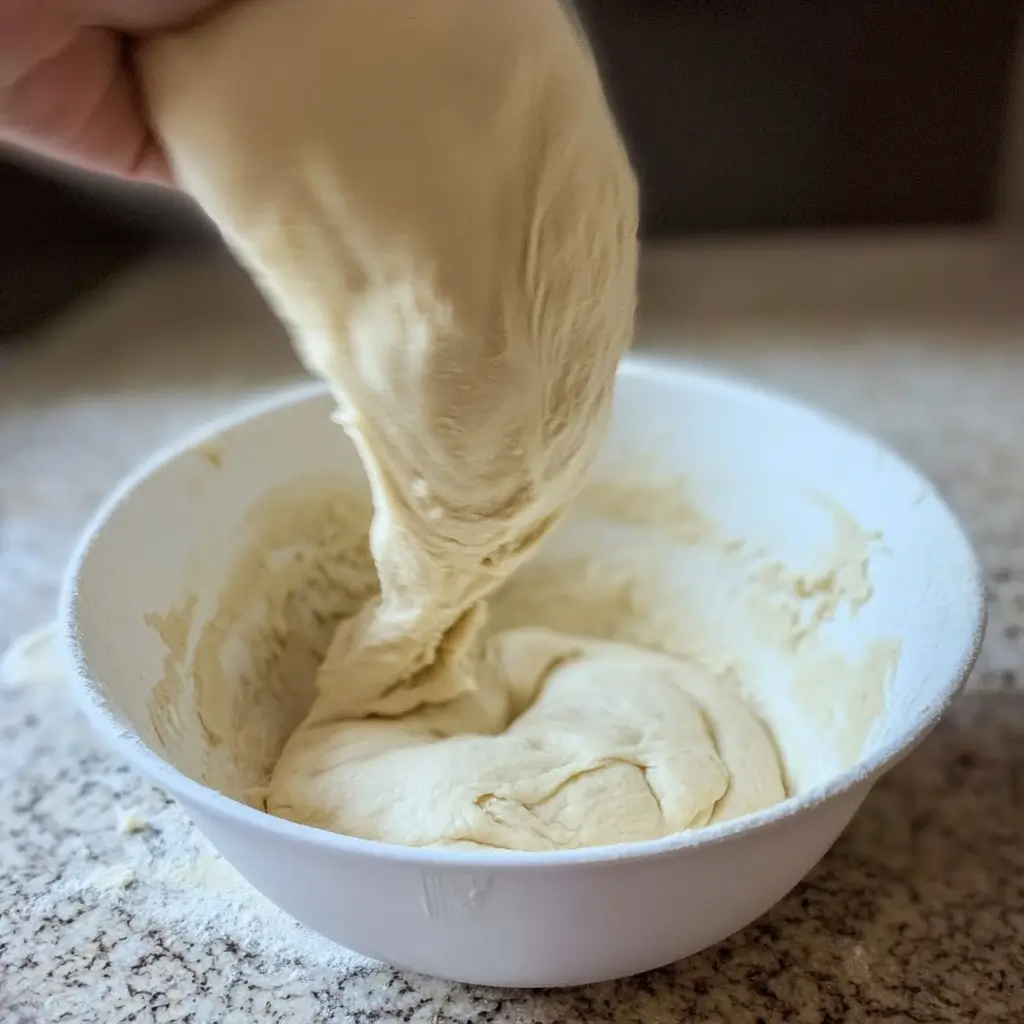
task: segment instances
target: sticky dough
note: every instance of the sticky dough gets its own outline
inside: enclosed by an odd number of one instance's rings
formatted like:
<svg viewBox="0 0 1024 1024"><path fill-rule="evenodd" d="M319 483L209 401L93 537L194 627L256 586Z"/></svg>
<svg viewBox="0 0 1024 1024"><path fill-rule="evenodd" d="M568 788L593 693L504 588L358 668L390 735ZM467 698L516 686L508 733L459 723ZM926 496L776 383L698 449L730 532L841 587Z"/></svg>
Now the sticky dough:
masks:
<svg viewBox="0 0 1024 1024"><path fill-rule="evenodd" d="M762 726L734 693L681 660L625 645L572 637L544 630L519 629L498 634L475 667L480 688L444 705L423 707L397 720L320 721L316 707L301 729L301 741L289 743L277 767L273 789L275 813L352 835L411 845L477 846L538 851L648 839L748 813L781 800L779 774L761 769L774 763L774 749Z"/></svg>
<svg viewBox="0 0 1024 1024"><path fill-rule="evenodd" d="M598 844L661 835L782 799L781 776L766 733L736 697L708 686L687 666L658 655L530 630L480 640L487 596L536 549L580 489L606 429L616 366L630 339L635 305L637 186L588 48L557 0L406 0L249 0L228 6L198 27L148 42L138 53L143 89L178 179L210 215L288 326L304 364L332 386L340 422L360 451L375 500L371 545L381 594L340 626L318 675L314 706L287 743L269 783L268 811L339 831L413 845L469 843L529 850Z"/></svg>

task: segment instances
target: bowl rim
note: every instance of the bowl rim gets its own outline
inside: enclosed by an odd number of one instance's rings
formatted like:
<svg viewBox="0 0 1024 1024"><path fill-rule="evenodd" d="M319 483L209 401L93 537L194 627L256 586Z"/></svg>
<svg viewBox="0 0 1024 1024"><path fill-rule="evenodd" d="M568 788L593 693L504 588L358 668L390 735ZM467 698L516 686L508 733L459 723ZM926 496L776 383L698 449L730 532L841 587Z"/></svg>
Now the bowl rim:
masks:
<svg viewBox="0 0 1024 1024"><path fill-rule="evenodd" d="M721 393L779 411L797 412L866 445L916 479L958 538L968 571L958 598L972 609L972 628L945 684L937 690L910 727L849 768L818 785L763 810L722 823L664 837L609 846L539 852L504 850L471 851L429 847L408 847L336 833L269 815L192 779L150 749L136 733L119 722L90 675L78 624L79 576L94 542L118 507L152 474L225 432L255 420L330 395L327 385L317 382L297 384L260 397L210 421L150 455L120 481L96 511L80 535L61 583L57 626L61 654L70 671L74 699L93 729L150 781L190 807L195 806L233 823L335 853L421 867L493 870L505 868L541 870L652 859L710 847L777 826L861 786L867 787L916 747L936 725L966 681L980 653L987 622L984 580L978 557L960 522L934 485L896 451L874 437L814 405L703 364L680 358L631 355L622 361L617 376L670 382L682 387Z"/></svg>

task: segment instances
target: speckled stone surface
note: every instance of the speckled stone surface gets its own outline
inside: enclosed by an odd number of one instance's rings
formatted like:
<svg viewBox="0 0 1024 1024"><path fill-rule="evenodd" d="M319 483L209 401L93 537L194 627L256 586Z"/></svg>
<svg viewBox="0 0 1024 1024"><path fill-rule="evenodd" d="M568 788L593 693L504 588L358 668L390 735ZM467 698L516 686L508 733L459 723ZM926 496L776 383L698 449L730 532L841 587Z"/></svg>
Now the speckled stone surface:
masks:
<svg viewBox="0 0 1024 1024"><path fill-rule="evenodd" d="M644 273L643 347L686 353L798 393L878 432L924 469L944 490L978 546L989 580L990 632L970 688L930 740L878 786L841 840L807 881L760 921L721 945L676 966L635 979L566 992L526 993L474 989L401 973L303 942L268 942L224 916L201 928L170 921L148 878L106 889L88 882L130 856L154 872L166 858L195 855L195 834L177 808L96 743L71 708L61 682L0 686L0 1019L3 1023L318 1024L378 1022L530 1024L770 1024L1014 1022L1024 1019L1024 303L1003 255L987 243L942 235L902 241L695 247L652 254ZM301 376L282 336L239 272L215 261L144 269L55 325L34 346L0 351L0 646L51 616L58 578L76 532L104 492L141 456L187 427L255 392ZM116 827L121 809L138 808L147 827L128 836Z"/></svg>

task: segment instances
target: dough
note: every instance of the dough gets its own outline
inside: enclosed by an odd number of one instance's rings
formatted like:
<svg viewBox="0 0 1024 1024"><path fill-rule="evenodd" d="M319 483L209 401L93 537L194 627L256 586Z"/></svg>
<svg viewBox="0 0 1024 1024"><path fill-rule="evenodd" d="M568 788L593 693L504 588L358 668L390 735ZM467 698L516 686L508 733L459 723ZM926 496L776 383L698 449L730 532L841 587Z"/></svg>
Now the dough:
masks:
<svg viewBox="0 0 1024 1024"><path fill-rule="evenodd" d="M638 652L612 651L526 632L485 646L479 638L488 595L533 553L580 489L605 433L617 363L630 342L635 304L637 187L591 56L575 24L557 0L244 0L191 29L150 41L138 53L142 86L178 179L211 216L287 325L307 367L331 384L341 422L363 458L375 502L371 545L381 593L339 628L318 675L316 697L308 718L288 742L269 783L270 812L400 843L483 842L525 849L613 839L618 827L584 823L592 809L558 810L597 789L637 808L628 835L658 834L707 821L731 785L687 690L693 673ZM671 707L681 753L672 754L658 721ZM502 738L492 737L535 697L539 700ZM533 828L515 807L520 798L546 826ZM626 725L615 716L634 701L632 690L645 694Z"/></svg>
<svg viewBox="0 0 1024 1024"><path fill-rule="evenodd" d="M775 749L764 727L731 689L683 661L630 646L522 628L503 632L489 643L476 671L479 689L441 706L425 706L401 718L338 722L315 707L287 745L273 776L271 810L280 816L355 836L414 846L483 847L539 851L603 845L654 838L753 812L785 798Z"/></svg>
<svg viewBox="0 0 1024 1024"><path fill-rule="evenodd" d="M138 55L144 92L178 179L213 218L288 325L305 365L329 382L339 401L338 418L360 450L370 478L376 512L371 539L382 597L340 632L322 671L321 688L337 716L402 713L424 702L441 702L473 687L471 677L429 670L453 625L464 617L534 550L580 487L603 436L617 363L631 339L635 303L637 187L588 50L557 0L343 0L244 0L193 29L152 40Z"/></svg>

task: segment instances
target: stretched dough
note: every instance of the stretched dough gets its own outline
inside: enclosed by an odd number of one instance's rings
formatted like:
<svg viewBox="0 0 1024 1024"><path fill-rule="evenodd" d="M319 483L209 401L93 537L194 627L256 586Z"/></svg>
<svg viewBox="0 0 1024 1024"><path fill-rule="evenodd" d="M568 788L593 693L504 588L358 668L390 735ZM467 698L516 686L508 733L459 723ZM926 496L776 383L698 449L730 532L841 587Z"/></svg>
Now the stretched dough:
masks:
<svg viewBox="0 0 1024 1024"><path fill-rule="evenodd" d="M371 547L381 580L381 598L340 630L321 673L321 689L332 691L337 714L400 713L424 702L444 701L473 686L470 678L423 672L457 623L534 550L580 487L604 434L617 364L631 338L635 303L637 187L589 51L558 0L247 0L226 6L201 25L146 42L137 56L144 93L178 179L213 218L288 326L306 366L329 382L339 401L338 418L359 449L371 481L375 510Z"/></svg>
<svg viewBox="0 0 1024 1024"><path fill-rule="evenodd" d="M372 548L381 594L339 628L322 667L310 716L289 740L270 781L269 811L357 834L407 843L474 842L528 849L661 833L706 822L732 785L689 691L693 674L641 653L588 647L560 668L545 660L553 645L574 652L578 641L524 634L480 643L486 597L535 550L584 483L609 419L615 369L630 340L635 306L637 186L587 45L558 0L248 0L221 8L198 27L147 42L138 53L142 86L178 179L209 213L291 331L299 354L334 389L340 421L360 451L373 492ZM558 810L603 791L606 826L590 820L592 809ZM486 736L509 723L525 692L540 698L501 738ZM445 741L429 744L424 729L439 730Z"/></svg>

